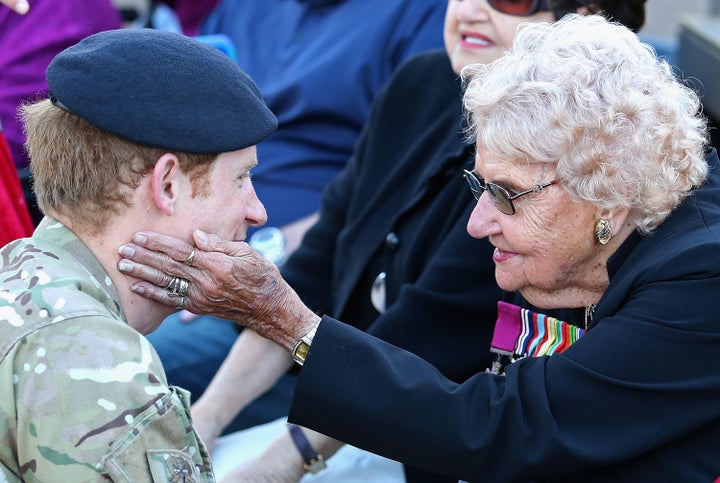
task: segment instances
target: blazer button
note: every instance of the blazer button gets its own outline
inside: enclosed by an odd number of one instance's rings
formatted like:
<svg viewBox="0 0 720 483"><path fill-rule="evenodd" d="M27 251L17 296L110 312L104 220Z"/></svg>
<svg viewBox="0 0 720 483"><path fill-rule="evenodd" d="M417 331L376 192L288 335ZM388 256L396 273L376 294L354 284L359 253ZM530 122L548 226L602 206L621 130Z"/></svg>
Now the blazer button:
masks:
<svg viewBox="0 0 720 483"><path fill-rule="evenodd" d="M396 233L392 232L391 232L389 233L388 233L385 240L386 246L388 248L394 252L398 250L400 242L399 238Z"/></svg>

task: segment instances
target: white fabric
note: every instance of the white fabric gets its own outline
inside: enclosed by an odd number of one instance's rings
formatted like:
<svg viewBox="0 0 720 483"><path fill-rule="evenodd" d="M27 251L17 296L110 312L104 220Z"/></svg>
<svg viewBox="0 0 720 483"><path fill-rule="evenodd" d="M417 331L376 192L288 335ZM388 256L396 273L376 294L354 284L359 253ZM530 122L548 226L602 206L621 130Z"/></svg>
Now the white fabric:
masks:
<svg viewBox="0 0 720 483"><path fill-rule="evenodd" d="M327 468L316 475L307 474L301 479L301 483L366 483L370 481L374 483L405 483L402 465L397 462L357 448L349 445L345 445L327 461ZM273 440L286 429L286 418L281 418L271 422L224 436L216 440L213 458L213 463L216 480L221 480L243 461L259 455L269 444Z"/></svg>

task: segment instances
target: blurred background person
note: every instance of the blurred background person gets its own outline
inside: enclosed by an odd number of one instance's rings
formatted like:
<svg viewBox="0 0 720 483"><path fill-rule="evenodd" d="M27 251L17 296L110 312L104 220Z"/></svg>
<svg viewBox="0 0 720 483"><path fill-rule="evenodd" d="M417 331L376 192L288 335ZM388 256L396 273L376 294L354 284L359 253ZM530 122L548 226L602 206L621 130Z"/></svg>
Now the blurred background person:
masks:
<svg viewBox="0 0 720 483"><path fill-rule="evenodd" d="M347 163L375 96L401 62L417 53L442 46L442 26L445 0L267 0L263 2L241 2L221 0L200 27L199 34L225 34L234 42L239 66L255 79L269 107L278 116L279 128L260 149L260 156L268 161L253 172L254 184L268 211L268 226L283 229L288 252L297 245L308 224L298 225L297 233L289 229L292 224L319 211L321 192Z"/></svg>

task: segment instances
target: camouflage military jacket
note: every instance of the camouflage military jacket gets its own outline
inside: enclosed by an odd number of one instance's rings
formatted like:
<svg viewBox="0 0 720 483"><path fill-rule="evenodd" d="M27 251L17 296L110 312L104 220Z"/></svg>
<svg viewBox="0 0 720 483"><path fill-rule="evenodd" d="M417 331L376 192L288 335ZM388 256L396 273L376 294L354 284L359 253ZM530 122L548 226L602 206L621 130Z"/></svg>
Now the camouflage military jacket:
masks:
<svg viewBox="0 0 720 483"><path fill-rule="evenodd" d="M208 452L193 430L189 417L189 393L178 388L169 387L159 358L147 339L127 324L116 289L101 265L79 238L56 220L45 218L32 237L11 242L0 251L0 420L0 482L34 481L49 482L119 481L126 482L214 482Z"/></svg>

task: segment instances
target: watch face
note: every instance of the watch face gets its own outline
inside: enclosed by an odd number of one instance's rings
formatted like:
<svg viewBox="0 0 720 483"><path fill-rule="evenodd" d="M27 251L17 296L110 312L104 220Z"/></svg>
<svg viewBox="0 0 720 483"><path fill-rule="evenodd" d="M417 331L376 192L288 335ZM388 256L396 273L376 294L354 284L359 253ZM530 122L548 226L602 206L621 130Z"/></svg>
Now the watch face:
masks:
<svg viewBox="0 0 720 483"><path fill-rule="evenodd" d="M298 345L296 350L295 351L294 355L297 360L304 362L306 358L309 351L310 346L302 340Z"/></svg>

